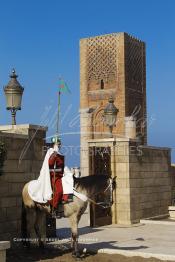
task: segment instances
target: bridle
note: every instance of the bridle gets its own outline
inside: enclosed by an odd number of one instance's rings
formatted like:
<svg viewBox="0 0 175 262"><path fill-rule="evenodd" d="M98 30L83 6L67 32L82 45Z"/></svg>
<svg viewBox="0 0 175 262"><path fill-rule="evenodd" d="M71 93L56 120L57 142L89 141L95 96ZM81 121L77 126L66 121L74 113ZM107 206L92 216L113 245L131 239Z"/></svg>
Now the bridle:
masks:
<svg viewBox="0 0 175 262"><path fill-rule="evenodd" d="M99 194L104 193L108 190L110 189L110 198L109 205L104 205L105 202L97 202L94 200L93 200L91 196L89 197L88 198L85 194L84 197L85 195L86 199L85 201L88 201L93 204L101 207L105 209L111 207L113 203L113 183L115 183L114 181L116 177L112 178L109 178L110 183L109 181L109 183L103 191L99 191L95 193L93 193L93 196L95 196ZM74 192L75 190L78 194L79 193L76 188L74 188Z"/></svg>
<svg viewBox="0 0 175 262"><path fill-rule="evenodd" d="M93 204L101 207L105 209L111 207L113 202L113 179L111 178L109 178L110 182L109 183L105 189L105 190L97 192L98 193L93 194L93 196L95 196L99 194L104 193L110 189L110 198L109 205L104 205L105 202L97 202L90 197L87 197L87 201L91 202Z"/></svg>

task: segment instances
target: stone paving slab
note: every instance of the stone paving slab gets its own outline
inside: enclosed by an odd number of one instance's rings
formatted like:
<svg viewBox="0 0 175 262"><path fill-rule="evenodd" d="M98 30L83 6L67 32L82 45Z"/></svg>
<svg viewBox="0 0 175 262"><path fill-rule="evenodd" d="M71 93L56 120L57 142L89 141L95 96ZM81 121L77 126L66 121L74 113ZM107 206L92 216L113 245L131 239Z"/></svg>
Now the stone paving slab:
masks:
<svg viewBox="0 0 175 262"><path fill-rule="evenodd" d="M79 241L81 248L98 251L99 253L120 254L127 256L141 256L146 258L151 257L155 257L164 260L170 260L175 261L175 222L166 223L161 224L159 220L157 224L147 223L136 224L130 226L114 225L101 227L97 227L93 228L89 227L89 217L88 212L82 216L79 227ZM61 243L70 244L70 230L68 220L66 217L61 219L57 220L57 233L60 240L61 238Z"/></svg>

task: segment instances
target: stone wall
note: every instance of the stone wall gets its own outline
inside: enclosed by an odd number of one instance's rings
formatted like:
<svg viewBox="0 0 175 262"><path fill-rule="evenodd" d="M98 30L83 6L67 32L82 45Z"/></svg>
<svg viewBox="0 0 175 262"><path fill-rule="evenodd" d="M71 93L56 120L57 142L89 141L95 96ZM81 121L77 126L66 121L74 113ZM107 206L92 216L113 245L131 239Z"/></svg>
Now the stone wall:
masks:
<svg viewBox="0 0 175 262"><path fill-rule="evenodd" d="M38 126L26 125L19 125L14 127L10 126L0 126L0 141L3 141L5 143L5 147L7 151L7 156L3 168L3 173L0 177L0 240L9 240L15 237L19 237L21 232L21 209L22 201L21 197L22 189L25 183L29 181L38 177L41 166L43 161L44 153L43 149L45 144L44 137L45 139L47 128L42 127Z"/></svg>
<svg viewBox="0 0 175 262"><path fill-rule="evenodd" d="M89 146L104 147L111 147L111 169L112 177L116 177L117 186L113 194L112 219L112 224L127 224L138 223L141 219L156 216L168 214L168 207L171 203L172 199L172 173L170 149L157 147L145 146L140 146L136 140L127 138L113 138L109 139L93 139L89 140Z"/></svg>
<svg viewBox="0 0 175 262"><path fill-rule="evenodd" d="M140 146L139 151L140 155L131 154L129 158L129 175L130 193L131 223L138 222L142 218L147 218L161 215L168 214L168 207L171 203L171 196L172 192L171 183L171 172L170 168L171 164L171 160L170 149L166 148L153 147L147 146Z"/></svg>

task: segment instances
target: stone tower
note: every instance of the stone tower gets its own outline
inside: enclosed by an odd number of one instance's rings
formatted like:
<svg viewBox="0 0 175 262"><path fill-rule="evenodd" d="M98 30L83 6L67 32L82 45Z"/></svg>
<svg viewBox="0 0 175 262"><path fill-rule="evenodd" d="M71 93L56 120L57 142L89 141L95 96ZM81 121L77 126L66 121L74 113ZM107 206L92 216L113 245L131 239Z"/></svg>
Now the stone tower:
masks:
<svg viewBox="0 0 175 262"><path fill-rule="evenodd" d="M81 166L83 175L88 175L88 148L87 139L102 138L108 137L108 130L103 121L103 111L108 102L109 97L113 96L115 105L119 110L117 123L113 130L113 136L123 137L126 136L126 127L128 119L133 120L134 118L136 125L136 137L138 137L143 144L147 144L146 107L146 72L145 49L145 43L125 33L113 33L105 35L81 39L80 42L80 112L81 134Z"/></svg>

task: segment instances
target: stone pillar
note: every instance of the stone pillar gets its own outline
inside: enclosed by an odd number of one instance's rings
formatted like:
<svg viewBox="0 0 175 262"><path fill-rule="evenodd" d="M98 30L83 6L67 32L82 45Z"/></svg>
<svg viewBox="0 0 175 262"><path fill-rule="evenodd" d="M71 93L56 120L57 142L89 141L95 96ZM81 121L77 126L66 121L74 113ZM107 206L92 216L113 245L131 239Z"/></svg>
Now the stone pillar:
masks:
<svg viewBox="0 0 175 262"><path fill-rule="evenodd" d="M116 199L117 205L117 224L131 224L130 215L130 196L129 175L129 139L123 138L125 139L117 139L115 149L115 162L116 166L115 168L116 172L115 174L117 177Z"/></svg>

